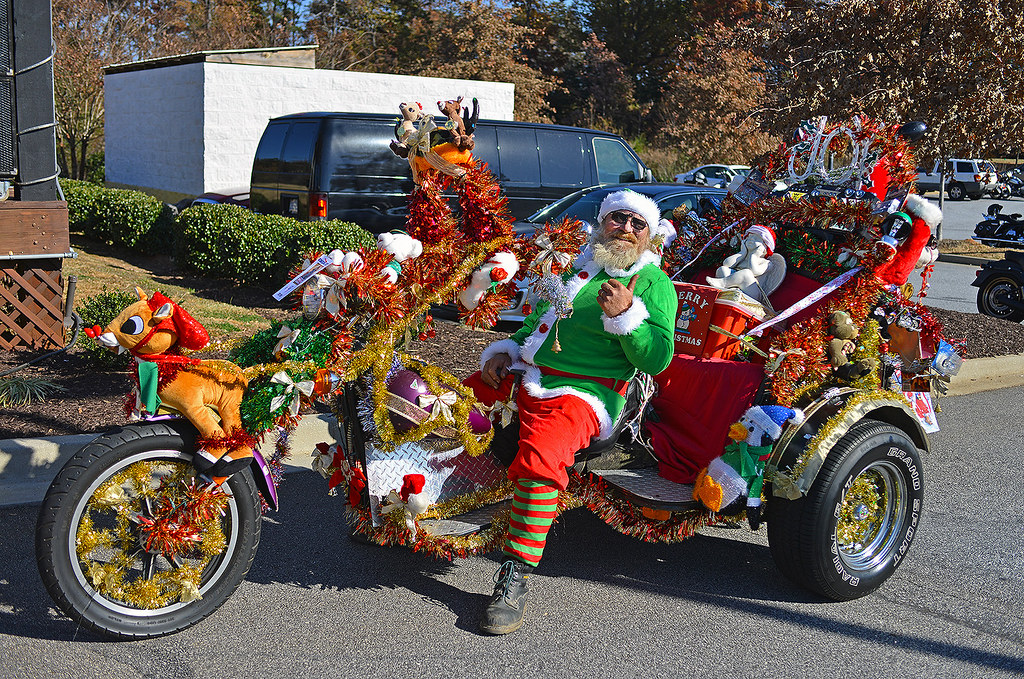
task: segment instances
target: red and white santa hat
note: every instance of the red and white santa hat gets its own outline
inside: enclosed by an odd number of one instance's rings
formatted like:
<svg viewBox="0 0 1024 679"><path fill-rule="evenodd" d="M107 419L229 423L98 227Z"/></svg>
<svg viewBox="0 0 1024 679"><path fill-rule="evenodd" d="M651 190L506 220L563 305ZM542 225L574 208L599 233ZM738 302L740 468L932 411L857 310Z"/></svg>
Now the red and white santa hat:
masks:
<svg viewBox="0 0 1024 679"><path fill-rule="evenodd" d="M597 218L599 225L609 213L620 210L625 210L638 214L649 225L651 237L663 236L663 247L668 247L676 237L676 231L669 220L661 218L661 211L657 203L649 197L638 192L629 189L625 189L608 194L601 202Z"/></svg>
<svg viewBox="0 0 1024 679"><path fill-rule="evenodd" d="M765 245L767 249L767 256L770 256L774 253L776 244L776 237L774 231L768 226L758 224L754 224L745 231L744 238L752 234L758 234Z"/></svg>

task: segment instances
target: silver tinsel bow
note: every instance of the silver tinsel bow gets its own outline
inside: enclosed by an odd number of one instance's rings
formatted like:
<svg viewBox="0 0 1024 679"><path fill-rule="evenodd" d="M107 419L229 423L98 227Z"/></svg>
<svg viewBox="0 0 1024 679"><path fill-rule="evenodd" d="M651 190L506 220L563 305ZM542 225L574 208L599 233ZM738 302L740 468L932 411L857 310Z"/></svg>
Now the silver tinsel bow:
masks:
<svg viewBox="0 0 1024 679"><path fill-rule="evenodd" d="M270 413L275 411L290 400L289 406L289 410L292 416L297 416L301 402L301 396L304 395L308 397L313 393L314 385L314 381L303 381L295 383L289 375L283 371L279 371L272 376L271 382L286 385L285 391L272 399L270 407Z"/></svg>

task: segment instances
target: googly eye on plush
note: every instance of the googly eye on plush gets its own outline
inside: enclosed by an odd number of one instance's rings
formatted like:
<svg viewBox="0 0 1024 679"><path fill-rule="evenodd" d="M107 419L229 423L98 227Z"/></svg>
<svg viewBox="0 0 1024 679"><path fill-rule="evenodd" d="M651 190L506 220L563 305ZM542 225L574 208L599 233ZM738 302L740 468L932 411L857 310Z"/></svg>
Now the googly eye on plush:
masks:
<svg viewBox="0 0 1024 679"><path fill-rule="evenodd" d="M123 323L120 329L121 332L127 335L138 335L143 331L145 324L142 318L136 315L129 318Z"/></svg>

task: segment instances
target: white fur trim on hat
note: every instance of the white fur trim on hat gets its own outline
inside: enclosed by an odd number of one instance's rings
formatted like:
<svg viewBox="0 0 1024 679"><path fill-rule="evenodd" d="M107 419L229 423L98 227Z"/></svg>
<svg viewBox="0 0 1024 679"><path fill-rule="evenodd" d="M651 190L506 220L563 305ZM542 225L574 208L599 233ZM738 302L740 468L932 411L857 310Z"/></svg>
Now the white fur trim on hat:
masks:
<svg viewBox="0 0 1024 679"><path fill-rule="evenodd" d="M625 189L607 195L603 200L600 206L598 216L598 224L600 225L609 213L618 210L627 210L640 215L652 230L652 236L658 228L661 217L661 212L654 200L644 195L629 189Z"/></svg>
<svg viewBox="0 0 1024 679"><path fill-rule="evenodd" d="M776 245L776 239L773 230L766 226L758 224L754 224L745 231L745 236L753 232L760 235L767 249L767 255L770 256L774 253Z"/></svg>
<svg viewBox="0 0 1024 679"><path fill-rule="evenodd" d="M942 214L938 206L932 203L927 199L919 195L911 194L907 198L903 211L910 214L913 217L917 217L921 219L934 231L935 227L942 221Z"/></svg>

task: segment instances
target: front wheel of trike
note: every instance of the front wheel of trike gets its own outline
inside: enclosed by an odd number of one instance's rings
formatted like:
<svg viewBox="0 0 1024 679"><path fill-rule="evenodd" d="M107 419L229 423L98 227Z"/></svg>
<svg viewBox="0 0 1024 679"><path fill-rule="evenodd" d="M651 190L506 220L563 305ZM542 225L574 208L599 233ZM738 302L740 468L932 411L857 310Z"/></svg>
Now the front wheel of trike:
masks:
<svg viewBox="0 0 1024 679"><path fill-rule="evenodd" d="M768 521L768 538L773 559L782 573L796 583L833 600L851 600L872 593L889 578L907 554L918 527L923 505L923 483L922 466L916 446L904 432L894 426L873 420L864 420L854 425L830 452L806 497L793 501L771 497Z"/></svg>
<svg viewBox="0 0 1024 679"><path fill-rule="evenodd" d="M249 471L238 472L219 488L197 480L192 463L194 431L185 422L130 425L97 438L74 455L58 473L41 506L36 533L37 560L43 583L61 611L83 626L106 637L128 640L155 637L183 630L210 615L235 591L251 565L258 546L261 514L258 492Z"/></svg>

